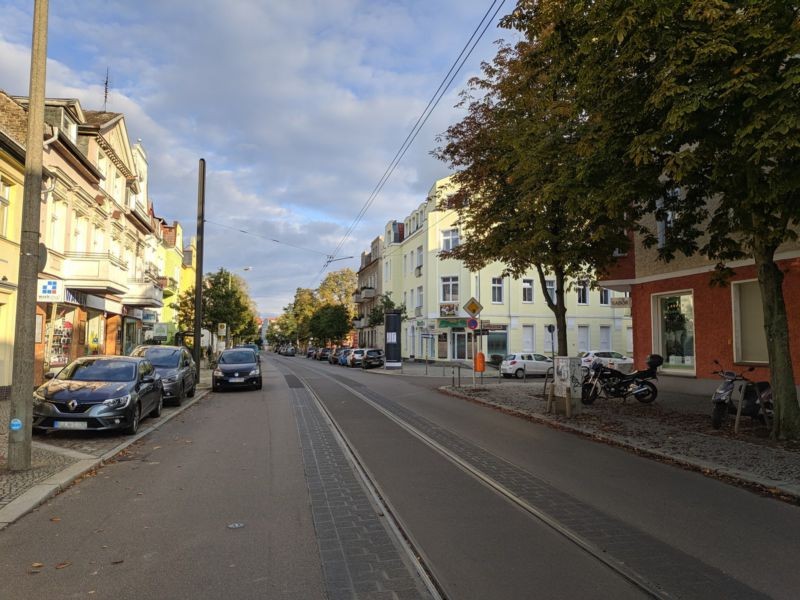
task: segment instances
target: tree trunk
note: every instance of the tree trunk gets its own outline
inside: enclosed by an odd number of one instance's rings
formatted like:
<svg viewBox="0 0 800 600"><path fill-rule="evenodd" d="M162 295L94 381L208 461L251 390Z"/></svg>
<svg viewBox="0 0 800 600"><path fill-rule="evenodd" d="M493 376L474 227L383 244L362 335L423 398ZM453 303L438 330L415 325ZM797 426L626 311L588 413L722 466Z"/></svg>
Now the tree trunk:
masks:
<svg viewBox="0 0 800 600"><path fill-rule="evenodd" d="M788 330L788 321L782 286L784 276L774 260L774 248L757 248L754 254L762 300L774 405L775 409L772 436L778 439L800 439L800 409L794 378Z"/></svg>
<svg viewBox="0 0 800 600"><path fill-rule="evenodd" d="M556 299L554 312L556 320L558 343L557 356L568 356L567 335L566 310L565 301L565 275L563 270L556 269L555 273L556 293Z"/></svg>

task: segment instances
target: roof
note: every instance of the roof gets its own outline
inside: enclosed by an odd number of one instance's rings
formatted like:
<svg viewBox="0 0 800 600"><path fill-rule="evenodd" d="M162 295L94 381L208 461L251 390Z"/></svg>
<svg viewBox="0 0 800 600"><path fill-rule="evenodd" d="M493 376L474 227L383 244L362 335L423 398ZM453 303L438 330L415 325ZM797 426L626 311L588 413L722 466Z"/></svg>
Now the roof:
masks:
<svg viewBox="0 0 800 600"><path fill-rule="evenodd" d="M87 125L98 127L103 127L109 125L114 121L123 117L122 113L86 110L84 113L86 126Z"/></svg>

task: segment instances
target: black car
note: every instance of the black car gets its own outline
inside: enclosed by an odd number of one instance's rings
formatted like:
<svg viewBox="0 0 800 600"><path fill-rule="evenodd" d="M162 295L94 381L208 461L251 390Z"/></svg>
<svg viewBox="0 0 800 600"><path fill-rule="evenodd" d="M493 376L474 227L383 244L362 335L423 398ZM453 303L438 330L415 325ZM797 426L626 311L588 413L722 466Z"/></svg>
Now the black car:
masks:
<svg viewBox="0 0 800 600"><path fill-rule="evenodd" d="M218 357L216 366L212 375L212 391L220 391L224 389L233 387L262 389L262 378L258 359L253 351L249 349L241 349L232 348L223 351Z"/></svg>
<svg viewBox="0 0 800 600"><path fill-rule="evenodd" d="M194 397L197 383L197 369L193 358L186 347L180 346L145 345L137 347L131 352L131 356L143 357L148 359L152 364L161 378L164 391L164 400L180 405L185 397Z"/></svg>
<svg viewBox="0 0 800 600"><path fill-rule="evenodd" d="M36 431L55 430L104 430L121 429L130 434L136 434L142 417L149 415L155 417L160 416L163 405L163 386L160 377L149 360L137 357L91 356L77 359L68 365L55 376L37 389L33 395L33 426Z"/></svg>
<svg viewBox="0 0 800 600"><path fill-rule="evenodd" d="M383 366L384 362L384 355L382 350L378 349L367 349L361 361L361 366L365 369Z"/></svg>
<svg viewBox="0 0 800 600"><path fill-rule="evenodd" d="M319 350L316 356L317 360L322 361L327 361L331 353L331 349L326 347L320 349Z"/></svg>
<svg viewBox="0 0 800 600"><path fill-rule="evenodd" d="M247 348L252 350L256 354L256 358L260 360L260 349L258 345L253 343L248 343L246 344L240 344L235 346L234 348L241 349Z"/></svg>

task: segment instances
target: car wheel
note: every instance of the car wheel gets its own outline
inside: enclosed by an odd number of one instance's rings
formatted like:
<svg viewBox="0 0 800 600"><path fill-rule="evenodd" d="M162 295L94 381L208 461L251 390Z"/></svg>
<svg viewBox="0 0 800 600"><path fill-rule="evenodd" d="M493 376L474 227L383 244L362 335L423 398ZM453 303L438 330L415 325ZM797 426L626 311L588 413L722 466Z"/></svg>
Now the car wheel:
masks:
<svg viewBox="0 0 800 600"><path fill-rule="evenodd" d="M150 413L150 417L156 418L160 417L162 412L163 406L163 393L160 393L156 405Z"/></svg>
<svg viewBox="0 0 800 600"><path fill-rule="evenodd" d="M256 386L256 388L257 390L261 390L263 386L263 380L260 378L257 383Z"/></svg>
<svg viewBox="0 0 800 600"><path fill-rule="evenodd" d="M132 416L130 424L125 428L125 432L129 435L134 435L138 432L141 416L141 404L137 400L133 408Z"/></svg>
<svg viewBox="0 0 800 600"><path fill-rule="evenodd" d="M192 386L187 394L187 396L191 398L195 396L196 388L197 383L195 378L193 378Z"/></svg>
<svg viewBox="0 0 800 600"><path fill-rule="evenodd" d="M525 374L523 369L517 369L514 374L515 378L520 379L524 378L524 376Z"/></svg>
<svg viewBox="0 0 800 600"><path fill-rule="evenodd" d="M181 406L183 400L186 396L186 394L185 389L183 384L181 384L178 393L174 399L173 400L173 404L176 406Z"/></svg>

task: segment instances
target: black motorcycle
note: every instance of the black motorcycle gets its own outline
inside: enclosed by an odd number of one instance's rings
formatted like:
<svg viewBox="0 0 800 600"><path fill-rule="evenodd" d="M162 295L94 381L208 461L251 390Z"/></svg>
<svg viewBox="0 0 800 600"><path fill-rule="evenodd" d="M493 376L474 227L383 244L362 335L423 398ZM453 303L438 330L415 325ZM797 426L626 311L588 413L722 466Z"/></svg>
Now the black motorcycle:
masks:
<svg viewBox="0 0 800 600"><path fill-rule="evenodd" d="M631 396L643 403L651 403L656 399L658 391L656 386L651 380L657 379L657 368L663 364L663 359L660 355L652 354L647 357L647 369L626 374L605 365L601 360L597 359L591 364L582 384L582 391L581 400L584 405L591 405L601 394L606 398L620 398L624 400Z"/></svg>
<svg viewBox="0 0 800 600"><path fill-rule="evenodd" d="M728 414L736 415L739 403L741 403L741 416L746 416L759 421L766 425L771 426L774 410L771 385L766 381L753 382L743 375L747 372L754 371L754 366L741 373L722 370L720 363L715 359L715 364L721 368L713 373L719 375L723 380L712 396L712 409L711 420L713 428L719 429L722 425ZM734 401L735 382L741 381L739 399Z"/></svg>

